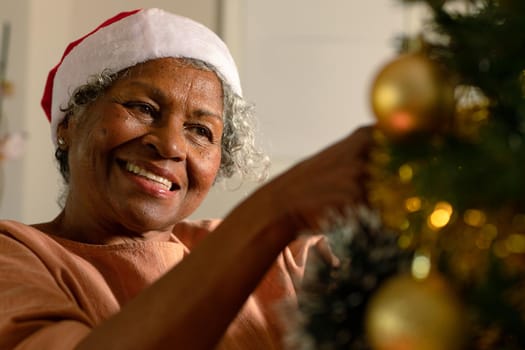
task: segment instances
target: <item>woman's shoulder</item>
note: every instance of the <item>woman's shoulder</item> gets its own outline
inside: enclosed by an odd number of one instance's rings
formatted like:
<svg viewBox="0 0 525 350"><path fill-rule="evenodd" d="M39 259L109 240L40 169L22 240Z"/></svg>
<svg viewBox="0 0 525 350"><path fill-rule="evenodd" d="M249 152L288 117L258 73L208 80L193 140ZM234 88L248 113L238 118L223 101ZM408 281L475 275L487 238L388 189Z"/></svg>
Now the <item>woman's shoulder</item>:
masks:
<svg viewBox="0 0 525 350"><path fill-rule="evenodd" d="M0 256L3 256L0 260L4 266L7 264L14 266L18 265L21 266L42 266L39 262L47 260L54 261L61 252L64 249L45 233L34 227L17 221L9 220L0 220Z"/></svg>
<svg viewBox="0 0 525 350"><path fill-rule="evenodd" d="M40 229L40 225L29 225L18 221L10 220L0 220L0 254L7 252L12 253L17 252L41 257L45 256L54 257L57 253L61 253L64 249L61 245L48 234Z"/></svg>
<svg viewBox="0 0 525 350"><path fill-rule="evenodd" d="M5 220L0 220L0 235L5 236L9 236L14 238L17 237L22 237L37 238L44 233L30 225L25 224L21 222L13 220L7 220L3 219Z"/></svg>
<svg viewBox="0 0 525 350"><path fill-rule="evenodd" d="M200 220L185 220L178 223L173 229L173 233L177 238L179 240L191 250L194 247L204 238L209 234L214 231L217 226L222 222L222 219L202 219Z"/></svg>

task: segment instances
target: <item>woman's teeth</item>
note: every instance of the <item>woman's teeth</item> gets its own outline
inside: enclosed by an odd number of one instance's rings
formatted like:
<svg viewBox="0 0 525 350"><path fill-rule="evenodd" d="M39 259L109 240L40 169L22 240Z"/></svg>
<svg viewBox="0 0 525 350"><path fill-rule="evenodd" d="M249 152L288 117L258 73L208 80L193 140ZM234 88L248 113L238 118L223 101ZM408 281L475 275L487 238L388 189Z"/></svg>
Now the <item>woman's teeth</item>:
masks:
<svg viewBox="0 0 525 350"><path fill-rule="evenodd" d="M154 181L163 185L169 190L170 190L172 186L172 182L167 179L160 176L154 174L134 164L127 162L125 166L126 170L132 173L146 178L150 180Z"/></svg>

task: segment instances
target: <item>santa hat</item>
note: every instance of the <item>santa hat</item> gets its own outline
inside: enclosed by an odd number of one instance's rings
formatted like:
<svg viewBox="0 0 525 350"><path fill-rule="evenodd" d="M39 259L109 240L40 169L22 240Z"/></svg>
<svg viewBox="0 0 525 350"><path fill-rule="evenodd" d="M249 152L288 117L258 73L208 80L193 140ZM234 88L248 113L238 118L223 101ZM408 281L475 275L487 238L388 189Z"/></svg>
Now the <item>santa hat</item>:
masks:
<svg viewBox="0 0 525 350"><path fill-rule="evenodd" d="M109 19L87 35L69 44L65 51L61 60L49 73L41 103L46 114L51 123L52 139L56 146L56 133L57 127L65 116L61 109L65 107L75 89L87 83L90 76L104 72L116 73L121 70L152 59L167 57L186 57L202 60L214 66L231 86L234 92L242 97L242 92L238 72L230 52L222 40L210 29L190 19L167 12L160 9L152 8L121 13Z"/></svg>

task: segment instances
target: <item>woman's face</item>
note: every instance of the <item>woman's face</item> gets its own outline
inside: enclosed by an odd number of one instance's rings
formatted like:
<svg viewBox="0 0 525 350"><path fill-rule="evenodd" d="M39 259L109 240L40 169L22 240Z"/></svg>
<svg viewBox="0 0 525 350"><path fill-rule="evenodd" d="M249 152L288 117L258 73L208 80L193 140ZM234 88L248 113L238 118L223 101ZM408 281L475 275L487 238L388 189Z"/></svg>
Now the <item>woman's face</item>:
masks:
<svg viewBox="0 0 525 350"><path fill-rule="evenodd" d="M191 214L199 205L214 182L221 160L221 140L223 128L223 103L222 86L215 73L197 69L174 58L154 60L135 66L120 78L79 116L71 118L67 126L59 130L69 144L70 186L66 209L88 220L96 220L112 225L120 225L132 231L168 230L175 223Z"/></svg>

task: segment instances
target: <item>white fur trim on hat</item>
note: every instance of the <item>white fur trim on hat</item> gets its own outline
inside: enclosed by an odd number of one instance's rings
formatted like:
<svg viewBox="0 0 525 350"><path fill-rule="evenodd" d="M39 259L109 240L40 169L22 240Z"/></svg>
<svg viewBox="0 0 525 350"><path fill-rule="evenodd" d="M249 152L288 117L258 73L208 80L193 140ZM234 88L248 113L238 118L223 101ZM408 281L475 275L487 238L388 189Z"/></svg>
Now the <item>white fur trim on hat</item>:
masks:
<svg viewBox="0 0 525 350"><path fill-rule="evenodd" d="M213 65L223 76L237 94L242 96L242 92L237 68L225 43L212 31L203 25L190 19L158 9L154 8L127 13L115 21L100 27L69 47L70 51L66 50L62 60L50 74L42 102L42 106L51 122L52 139L56 146L56 128L64 118L64 114L60 109L65 107L75 89L87 83L90 76L106 71L114 73L148 60L166 57L185 57L198 59Z"/></svg>

